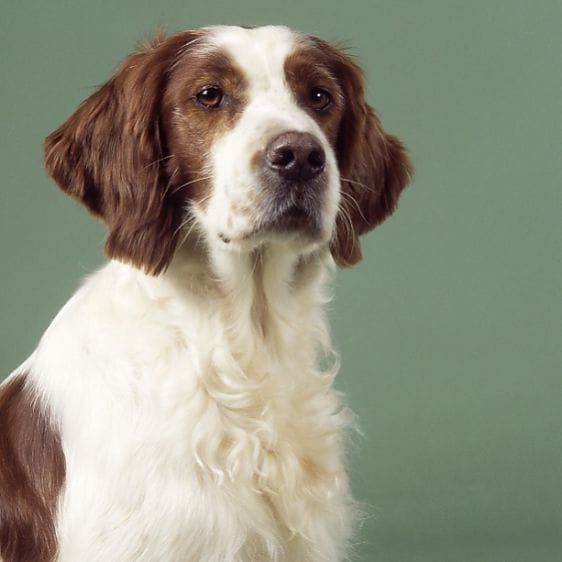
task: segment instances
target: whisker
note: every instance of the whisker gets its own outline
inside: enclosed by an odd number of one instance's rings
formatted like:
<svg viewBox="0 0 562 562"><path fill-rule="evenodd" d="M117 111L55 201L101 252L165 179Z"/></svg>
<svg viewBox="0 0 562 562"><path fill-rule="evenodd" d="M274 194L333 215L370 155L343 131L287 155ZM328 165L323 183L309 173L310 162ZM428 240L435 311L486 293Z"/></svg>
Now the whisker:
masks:
<svg viewBox="0 0 562 562"><path fill-rule="evenodd" d="M191 180L180 185L175 187L174 188L171 193L173 195L183 188L201 181L204 181L209 179L213 176L209 175ZM176 173L172 174L172 177L168 183L162 194L162 200L170 191L171 186L173 182L173 177Z"/></svg>
<svg viewBox="0 0 562 562"><path fill-rule="evenodd" d="M365 216L361 207L354 196L349 193L343 192L341 192L341 195L345 198L346 198L353 203L358 211L359 214L366 224L369 222Z"/></svg>
<svg viewBox="0 0 562 562"><path fill-rule="evenodd" d="M210 179L213 176L209 175L205 176L191 180L182 184L178 186L173 189L172 194L174 194L180 190L190 185L203 181Z"/></svg>
<svg viewBox="0 0 562 562"><path fill-rule="evenodd" d="M196 218L193 213L191 209L187 209L186 215L180 224L176 229L174 233L174 236L184 228L191 223L190 229L189 230L182 240L182 244L184 242L192 231L194 227L197 223ZM202 198L198 201L199 205L204 203L211 198L213 194L211 193Z"/></svg>
<svg viewBox="0 0 562 562"><path fill-rule="evenodd" d="M352 245L351 249L354 250L356 242L356 238L351 218L347 209L340 204L338 205L338 209L341 214L343 221L343 225L345 229L345 235L352 241ZM337 229L335 231L335 238L338 242L342 233Z"/></svg>
<svg viewBox="0 0 562 562"><path fill-rule="evenodd" d="M174 157L173 153L172 155L171 153L170 155L163 157L147 164L143 169L146 169L150 167L160 163L164 161Z"/></svg>
<svg viewBox="0 0 562 562"><path fill-rule="evenodd" d="M353 234L353 223L351 217L347 208L342 205L339 206L339 211L340 211L344 220L344 224L347 234L352 236Z"/></svg>
<svg viewBox="0 0 562 562"><path fill-rule="evenodd" d="M339 176L341 180L358 186L363 188L368 191L370 191L376 194L381 193L376 189L361 182L342 176Z"/></svg>
<svg viewBox="0 0 562 562"><path fill-rule="evenodd" d="M198 225L195 219L193 217L192 219L192 223L190 227L182 238L179 244L181 246L187 239ZM186 223L184 223L184 227Z"/></svg>

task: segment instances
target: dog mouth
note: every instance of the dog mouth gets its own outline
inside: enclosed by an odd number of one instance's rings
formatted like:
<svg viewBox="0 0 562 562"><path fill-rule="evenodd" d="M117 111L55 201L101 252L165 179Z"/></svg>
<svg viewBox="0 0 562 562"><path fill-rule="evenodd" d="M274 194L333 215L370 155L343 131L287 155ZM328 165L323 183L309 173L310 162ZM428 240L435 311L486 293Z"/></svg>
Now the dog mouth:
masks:
<svg viewBox="0 0 562 562"><path fill-rule="evenodd" d="M234 239L223 233L219 233L219 237L223 243L228 244L236 239L240 241L248 241L272 234L274 235L303 234L308 237L315 239L319 237L321 233L321 218L319 212L301 203L291 203L276 207L268 210L253 228L241 236Z"/></svg>
<svg viewBox="0 0 562 562"><path fill-rule="evenodd" d="M301 204L292 204L275 212L266 222L270 223L271 228L283 230L294 230L304 228L306 229L310 227L315 218L315 213L305 205Z"/></svg>
<svg viewBox="0 0 562 562"><path fill-rule="evenodd" d="M264 242L270 240L292 238L299 238L305 243L316 241L325 237L325 229L323 213L323 194L320 190L304 189L308 186L303 186L299 189L295 188L275 191L264 198L253 210L250 227L232 236L224 231L218 233L219 238L226 244L233 242L247 242L251 244Z"/></svg>
<svg viewBox="0 0 562 562"><path fill-rule="evenodd" d="M281 202L275 202L263 213L263 217L259 222L254 233L267 232L283 234L294 233L302 233L310 236L315 237L320 233L321 227L321 218L318 203L304 198L300 198Z"/></svg>

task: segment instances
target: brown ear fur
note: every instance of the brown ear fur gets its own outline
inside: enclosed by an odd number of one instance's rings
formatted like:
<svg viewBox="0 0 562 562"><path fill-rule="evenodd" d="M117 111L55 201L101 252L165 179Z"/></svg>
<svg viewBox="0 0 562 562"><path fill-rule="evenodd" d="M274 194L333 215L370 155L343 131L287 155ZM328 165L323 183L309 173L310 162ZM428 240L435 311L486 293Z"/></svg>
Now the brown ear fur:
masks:
<svg viewBox="0 0 562 562"><path fill-rule="evenodd" d="M171 188L172 174L166 168L166 141L160 118L161 103L168 76L168 70L183 47L193 39L193 32L186 32L167 40L159 39L125 59L112 78L83 103L63 125L47 137L45 144L45 166L48 173L64 191L80 201L95 215L101 217L109 228L105 248L108 256L129 262L155 275L167 267L176 248L183 204Z"/></svg>
<svg viewBox="0 0 562 562"><path fill-rule="evenodd" d="M346 108L341 122L336 149L341 175L341 207L336 224L336 233L331 245L331 253L339 266L353 266L362 259L359 236L374 228L394 211L400 194L412 177L413 168L405 149L398 139L384 131L375 112L365 101L363 74L359 67L346 55L325 43L322 48L329 49L336 64L336 71L344 90Z"/></svg>

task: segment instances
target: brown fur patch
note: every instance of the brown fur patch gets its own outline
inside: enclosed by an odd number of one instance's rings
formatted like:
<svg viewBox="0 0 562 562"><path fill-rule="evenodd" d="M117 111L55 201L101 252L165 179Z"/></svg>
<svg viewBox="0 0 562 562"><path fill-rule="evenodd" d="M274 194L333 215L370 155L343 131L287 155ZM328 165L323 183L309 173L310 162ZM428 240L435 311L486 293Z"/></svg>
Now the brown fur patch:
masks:
<svg viewBox="0 0 562 562"><path fill-rule="evenodd" d="M336 147L339 128L344 109L345 102L342 89L337 79L334 75L321 51L310 47L302 47L287 57L284 67L286 78L297 103L313 117L321 128L332 146ZM321 88L329 92L332 98L332 106L323 112L310 108L309 97L311 90L316 87Z"/></svg>
<svg viewBox="0 0 562 562"><path fill-rule="evenodd" d="M186 185L189 197L204 206L210 193L209 151L216 138L221 134L233 128L235 123L240 117L247 102L247 83L243 72L227 54L220 50L209 50L198 56L186 57L177 65L170 80L163 106L163 121L167 132L170 163L176 174L175 184ZM224 94L222 106L218 109L204 109L193 100L201 90L211 86L220 88Z"/></svg>
<svg viewBox="0 0 562 562"><path fill-rule="evenodd" d="M166 140L160 117L162 95L166 87L169 67L183 51L183 46L197 38L193 34L185 33L174 36L174 41L158 39L126 58L112 78L84 102L66 122L46 138L45 145L45 168L63 190L83 203L93 214L102 218L108 227L108 235L105 248L108 256L122 259L143 268L148 272L157 273L165 269L176 248L182 206L179 194L169 187L174 178L169 175L166 164Z"/></svg>
<svg viewBox="0 0 562 562"><path fill-rule="evenodd" d="M363 73L357 64L343 52L321 39L311 37L288 58L285 67L287 79L297 100L302 104L312 87L321 87L332 94L333 106L324 112L311 112L329 139L336 153L341 176L341 191L342 199L336 225L336 232L331 244L331 250L335 260L341 267L355 265L361 258L359 236L374 228L394 211L401 191L410 180L413 173L413 168L404 147L397 138L385 132L376 113L365 101Z"/></svg>
<svg viewBox="0 0 562 562"><path fill-rule="evenodd" d="M83 203L93 214L102 218L109 229L105 247L108 256L130 262L148 273L157 274L166 269L175 251L189 201L205 202L209 190L208 151L216 134L233 125L245 103L245 83L242 73L226 55L205 45L206 32L199 30L182 32L167 38L160 36L125 59L112 78L82 104L74 114L45 140L45 167L63 190ZM208 86L220 86L225 93L225 105L219 110L206 110L195 103L194 98L199 91Z"/></svg>
<svg viewBox="0 0 562 562"><path fill-rule="evenodd" d="M59 436L52 426L40 403L26 384L26 374L20 374L0 387L0 554L4 562L48 562L54 559L57 549L55 522L57 502L65 477L65 461Z"/></svg>

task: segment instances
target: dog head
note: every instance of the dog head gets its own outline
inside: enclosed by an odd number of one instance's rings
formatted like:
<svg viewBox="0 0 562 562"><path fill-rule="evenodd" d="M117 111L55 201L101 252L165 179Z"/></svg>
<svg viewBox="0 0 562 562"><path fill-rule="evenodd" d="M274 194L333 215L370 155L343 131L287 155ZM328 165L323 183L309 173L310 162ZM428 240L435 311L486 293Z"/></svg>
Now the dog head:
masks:
<svg viewBox="0 0 562 562"><path fill-rule="evenodd" d="M126 58L112 78L91 96L45 142L45 167L62 189L80 201L107 224L106 252L110 257L127 261L155 275L168 266L181 239L196 230L208 246L247 252L263 244L282 243L302 253L327 244L339 266L353 265L361 259L359 236L375 227L394 210L399 194L410 178L411 166L401 142L384 131L375 112L366 102L361 69L345 54L320 39L294 32L284 27L212 27L159 38Z"/></svg>

